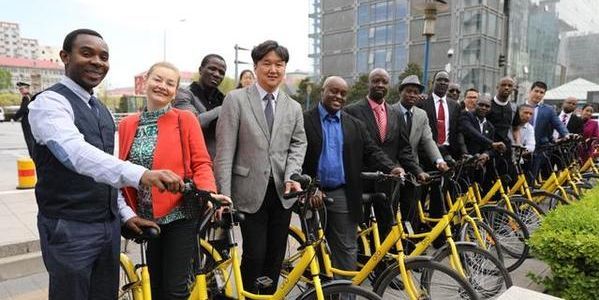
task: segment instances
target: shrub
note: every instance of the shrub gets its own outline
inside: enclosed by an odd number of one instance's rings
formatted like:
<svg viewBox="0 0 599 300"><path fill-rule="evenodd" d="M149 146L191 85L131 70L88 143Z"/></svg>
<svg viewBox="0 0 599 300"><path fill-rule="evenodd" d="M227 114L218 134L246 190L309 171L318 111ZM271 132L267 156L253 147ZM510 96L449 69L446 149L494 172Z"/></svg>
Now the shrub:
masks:
<svg viewBox="0 0 599 300"><path fill-rule="evenodd" d="M544 285L550 294L567 299L599 299L599 188L595 188L587 193L582 200L575 204L559 207L547 215L539 229L531 237L529 243L535 256L550 265L552 276L543 278L532 276L535 281Z"/></svg>

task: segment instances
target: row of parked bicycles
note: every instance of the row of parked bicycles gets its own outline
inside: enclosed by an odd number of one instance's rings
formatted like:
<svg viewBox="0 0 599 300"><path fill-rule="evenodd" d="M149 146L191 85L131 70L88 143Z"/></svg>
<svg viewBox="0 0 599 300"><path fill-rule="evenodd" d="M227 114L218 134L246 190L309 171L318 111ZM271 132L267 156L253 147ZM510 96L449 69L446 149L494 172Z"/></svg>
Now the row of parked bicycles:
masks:
<svg viewBox="0 0 599 300"><path fill-rule="evenodd" d="M575 202L599 180L599 170L592 154L586 161L580 161L580 153L590 147L595 148L594 142L576 138L539 148L542 157L552 166L542 179L538 178L531 184L521 163L526 148L513 145L515 179L496 172L494 167L487 167L494 175L494 181L484 190L470 175L479 165L478 157L466 157L453 163L449 171L433 173L427 183L417 182L411 175L403 178L381 173L362 173L363 180L390 181L395 187L390 200L384 193L364 194L362 199L366 208L374 202L397 203L402 184L441 186L444 192L445 214L440 218L429 218L424 205L418 204L418 217L421 224L415 232L410 224L401 218L399 210L386 237L380 237L376 217L372 208L369 217L360 225L358 238L359 250L358 263L355 270L341 270L333 267L324 232L326 225L326 210L313 209L307 200L319 192L319 181L306 175L296 175L295 179L302 184L303 191L287 197L299 197L294 208L300 222L289 227L287 252L281 273L282 279L274 295L255 294L244 290L241 278L240 261L235 229L243 219L243 214L231 208L219 222L212 222L212 217L219 204L215 202L198 226L198 250L193 262L193 273L190 277L191 299L283 299L287 298L308 299L492 299L498 297L513 284L510 273L520 267L530 255L527 239L540 225L545 215L554 208ZM121 282L120 299L151 299L149 273L145 261L145 243L158 233L149 231L134 239L140 244L141 260L135 265L125 252L121 254ZM215 248L205 237L207 230L217 227L225 232L225 249ZM208 195L189 184L186 191L204 198ZM444 247L433 249L433 240L445 239ZM259 288L269 284L268 280L256 283ZM339 275L350 280L334 280Z"/></svg>

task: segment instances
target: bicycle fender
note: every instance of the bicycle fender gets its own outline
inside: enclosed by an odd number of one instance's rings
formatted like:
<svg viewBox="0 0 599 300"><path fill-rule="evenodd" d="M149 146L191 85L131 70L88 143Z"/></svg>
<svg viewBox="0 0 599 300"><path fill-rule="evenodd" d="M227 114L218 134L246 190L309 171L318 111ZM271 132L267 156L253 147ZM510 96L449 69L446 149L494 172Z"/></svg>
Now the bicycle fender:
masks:
<svg viewBox="0 0 599 300"><path fill-rule="evenodd" d="M352 285L352 282L349 280L335 280L327 282L321 284L321 288L323 289L326 287L332 286L336 286L340 285L341 286L345 286ZM302 300L306 299L314 293L316 292L314 287L313 287L308 290L297 297L296 300Z"/></svg>

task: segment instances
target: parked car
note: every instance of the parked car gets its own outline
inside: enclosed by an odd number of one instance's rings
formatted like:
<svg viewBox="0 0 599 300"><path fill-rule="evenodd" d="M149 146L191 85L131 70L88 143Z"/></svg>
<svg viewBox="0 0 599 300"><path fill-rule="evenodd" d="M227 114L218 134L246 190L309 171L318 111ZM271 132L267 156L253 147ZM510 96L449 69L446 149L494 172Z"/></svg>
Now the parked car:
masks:
<svg viewBox="0 0 599 300"><path fill-rule="evenodd" d="M0 108L0 122L6 121L5 120L4 110L1 106Z"/></svg>
<svg viewBox="0 0 599 300"><path fill-rule="evenodd" d="M17 111L19 110L20 106L16 105L11 105L13 106L5 106L4 109L5 120L8 121L12 120Z"/></svg>

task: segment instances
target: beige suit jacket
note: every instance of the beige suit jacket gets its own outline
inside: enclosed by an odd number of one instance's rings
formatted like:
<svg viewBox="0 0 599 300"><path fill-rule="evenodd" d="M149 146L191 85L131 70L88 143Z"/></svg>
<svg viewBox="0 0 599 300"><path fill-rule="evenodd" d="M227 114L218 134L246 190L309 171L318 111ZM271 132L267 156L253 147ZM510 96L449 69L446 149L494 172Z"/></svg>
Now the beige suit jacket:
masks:
<svg viewBox="0 0 599 300"><path fill-rule="evenodd" d="M214 162L214 167L217 184L220 193L231 196L235 207L243 212L254 213L260 208L265 196L271 171L278 195L285 208L290 208L294 202L282 199L285 183L294 172L300 174L307 146L306 136L304 129L301 105L283 92L279 91L276 101L272 135L269 131L258 90L254 84L246 88L231 91L224 99L216 129L216 146L217 152Z"/></svg>

